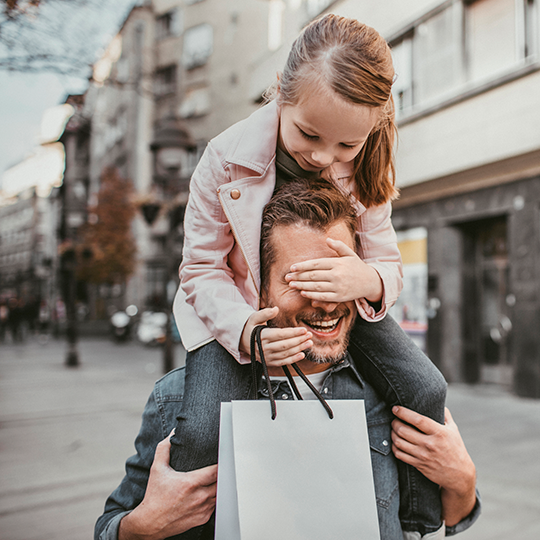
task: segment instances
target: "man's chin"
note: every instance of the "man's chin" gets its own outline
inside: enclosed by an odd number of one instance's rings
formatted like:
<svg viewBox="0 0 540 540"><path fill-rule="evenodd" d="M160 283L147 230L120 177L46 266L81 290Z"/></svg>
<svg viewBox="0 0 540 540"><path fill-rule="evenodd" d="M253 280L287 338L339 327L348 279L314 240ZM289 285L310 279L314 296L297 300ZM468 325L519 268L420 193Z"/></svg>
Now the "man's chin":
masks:
<svg viewBox="0 0 540 540"><path fill-rule="evenodd" d="M318 347L312 348L304 351L305 355L305 360L312 362L315 364L320 365L324 364L333 365L339 363L345 357L346 353L346 348L340 347L336 350L325 350Z"/></svg>

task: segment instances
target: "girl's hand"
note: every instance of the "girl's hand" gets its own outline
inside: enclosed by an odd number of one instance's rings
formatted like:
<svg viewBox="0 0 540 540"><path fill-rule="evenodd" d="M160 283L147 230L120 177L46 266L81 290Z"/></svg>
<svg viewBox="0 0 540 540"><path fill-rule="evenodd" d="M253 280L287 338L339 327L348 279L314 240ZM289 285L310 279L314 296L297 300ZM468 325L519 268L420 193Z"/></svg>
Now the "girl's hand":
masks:
<svg viewBox="0 0 540 540"><path fill-rule="evenodd" d="M295 363L300 361L305 357L304 350L309 348L314 344L311 340L312 335L305 327L277 328L268 327L261 332L261 341L266 362L269 367L278 367ZM252 330L256 326L265 324L270 320L276 317L279 311L278 307L266 308L252 314L246 323L242 333L240 346L243 352L250 354L250 343ZM256 356L258 361L260 361L258 350L256 350Z"/></svg>
<svg viewBox="0 0 540 540"><path fill-rule="evenodd" d="M327 245L337 253L336 257L315 259L292 265L289 273L285 277L291 287L299 290L302 296L314 300L329 302L345 302L363 298L375 303L382 299L383 291L382 281L376 270L362 261L358 255L343 242L327 238Z"/></svg>

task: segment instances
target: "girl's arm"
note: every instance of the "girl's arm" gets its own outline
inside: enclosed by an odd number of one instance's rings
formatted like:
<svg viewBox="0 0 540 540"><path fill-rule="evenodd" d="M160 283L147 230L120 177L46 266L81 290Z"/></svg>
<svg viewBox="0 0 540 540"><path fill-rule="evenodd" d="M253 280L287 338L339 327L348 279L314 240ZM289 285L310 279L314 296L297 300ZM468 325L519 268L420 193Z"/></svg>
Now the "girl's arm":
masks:
<svg viewBox="0 0 540 540"><path fill-rule="evenodd" d="M183 260L180 269L181 287L186 296L186 302L194 308L197 316L206 326L210 332L236 359L240 361L239 346L240 336L247 320L257 309L258 305L248 305L234 279L233 271L229 265L229 257L235 245L235 240L229 223L218 198L218 188L231 180L219 157L210 142L193 175L190 185L190 195L185 215Z"/></svg>
<svg viewBox="0 0 540 540"><path fill-rule="evenodd" d="M191 305L195 312L189 310L188 316L197 317L202 321L212 336L241 363L249 362L250 334L255 325L264 324L276 315L269 309L258 310L258 293L249 273L248 265L236 241L229 222L218 197L219 188L231 180L210 142L191 180L189 201L186 211L184 228L185 234L183 260L180 270L181 286L187 304ZM309 332L301 328L269 329L263 332L262 339L266 359L269 365L283 365L301 360L305 356L301 352L312 345ZM252 287L253 305L248 303L239 287L238 281ZM239 275L235 275L230 265L231 258L235 260ZM176 319L182 331L183 315Z"/></svg>

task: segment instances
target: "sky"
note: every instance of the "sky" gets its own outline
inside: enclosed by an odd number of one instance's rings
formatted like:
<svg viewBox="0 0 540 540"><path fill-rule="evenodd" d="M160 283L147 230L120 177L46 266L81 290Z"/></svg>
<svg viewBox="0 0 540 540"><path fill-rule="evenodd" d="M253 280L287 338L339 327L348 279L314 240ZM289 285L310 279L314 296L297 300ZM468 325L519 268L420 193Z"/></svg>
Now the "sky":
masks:
<svg viewBox="0 0 540 540"><path fill-rule="evenodd" d="M43 113L48 108L62 103L69 93L83 93L88 84L86 79L63 76L51 73L23 73L0 70L0 178L5 171L33 153L38 142ZM84 8L79 8L77 24L83 24L87 21L91 22L93 17L99 17L99 26L101 47L104 48L116 33L134 0L116 0L112 2L105 2L105 9L96 10L89 8L86 14ZM100 46L96 46L96 61L99 57Z"/></svg>

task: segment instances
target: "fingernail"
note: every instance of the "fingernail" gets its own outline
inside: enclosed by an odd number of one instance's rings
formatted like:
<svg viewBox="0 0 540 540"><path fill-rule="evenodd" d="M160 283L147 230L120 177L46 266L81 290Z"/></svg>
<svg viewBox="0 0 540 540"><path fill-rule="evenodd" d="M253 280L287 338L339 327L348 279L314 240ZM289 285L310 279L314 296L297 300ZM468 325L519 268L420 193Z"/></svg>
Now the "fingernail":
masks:
<svg viewBox="0 0 540 540"><path fill-rule="evenodd" d="M397 406L395 406L392 408L392 412L395 413L399 412L399 407Z"/></svg>
<svg viewBox="0 0 540 540"><path fill-rule="evenodd" d="M296 265L292 265L291 268L291 272L295 272L296 270Z"/></svg>

